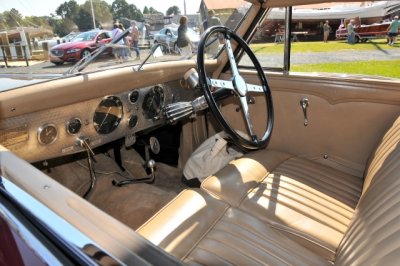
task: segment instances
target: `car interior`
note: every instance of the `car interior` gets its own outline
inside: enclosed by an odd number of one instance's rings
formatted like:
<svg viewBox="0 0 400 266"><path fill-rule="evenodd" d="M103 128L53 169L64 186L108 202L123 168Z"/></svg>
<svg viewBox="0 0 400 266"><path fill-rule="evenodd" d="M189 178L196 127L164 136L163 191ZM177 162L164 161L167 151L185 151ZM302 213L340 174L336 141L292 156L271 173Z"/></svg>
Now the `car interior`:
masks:
<svg viewBox="0 0 400 266"><path fill-rule="evenodd" d="M262 68L256 57L248 46L257 25L272 7L323 2L316 0L253 1L246 17L234 31L219 25L205 32L199 45L197 58L146 64L140 69L130 66L78 74L3 92L0 97L0 160L2 184L34 206L28 211L56 234L60 234L100 264L217 265L396 265L400 259L400 81L395 79L363 78L355 76L275 72ZM207 37L224 35L224 48L215 59L206 58ZM245 52L255 67L251 68L237 67L237 63ZM85 236L87 241L76 242L75 231ZM50 212L57 217L49 221Z"/></svg>

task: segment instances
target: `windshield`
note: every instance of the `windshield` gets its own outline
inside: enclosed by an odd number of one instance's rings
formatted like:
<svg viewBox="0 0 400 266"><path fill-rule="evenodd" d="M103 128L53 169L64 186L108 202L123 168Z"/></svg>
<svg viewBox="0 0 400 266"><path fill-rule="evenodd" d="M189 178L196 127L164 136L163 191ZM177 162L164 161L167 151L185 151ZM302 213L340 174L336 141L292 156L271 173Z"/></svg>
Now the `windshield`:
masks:
<svg viewBox="0 0 400 266"><path fill-rule="evenodd" d="M77 1L76 0L35 1L34 7L28 5L26 1L7 1L0 6L0 31L8 37L1 38L0 60L0 75L5 73L10 74L48 75L54 78L54 74L59 74L57 78L78 72L88 72L99 71L131 65L139 67L146 59L146 64L163 61L195 59L200 38L205 28L220 24L235 30L246 15L252 4L244 0L222 1L217 4L213 1L192 0L188 1L176 0L155 1L99 0ZM187 29L186 35L190 45L190 51L183 49L178 42L178 27L183 16L187 17L186 25ZM152 55L154 45L160 46L161 54ZM217 52L210 53L211 47L207 56L212 57L217 56ZM123 32L127 34L117 42L116 38L121 37ZM211 16L207 13L211 10L215 13ZM95 56L89 64L84 63ZM15 87L22 86L16 82Z"/></svg>
<svg viewBox="0 0 400 266"><path fill-rule="evenodd" d="M95 36L96 36L97 32L85 32L80 34L79 34L73 38L72 37L71 42L76 42L87 41L94 40Z"/></svg>

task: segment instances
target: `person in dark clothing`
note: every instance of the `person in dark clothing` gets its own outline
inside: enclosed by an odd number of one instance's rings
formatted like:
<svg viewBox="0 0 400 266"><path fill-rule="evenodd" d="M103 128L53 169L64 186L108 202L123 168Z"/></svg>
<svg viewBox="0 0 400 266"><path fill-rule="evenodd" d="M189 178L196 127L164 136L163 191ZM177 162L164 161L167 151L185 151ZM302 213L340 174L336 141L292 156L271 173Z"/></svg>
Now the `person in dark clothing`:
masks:
<svg viewBox="0 0 400 266"><path fill-rule="evenodd" d="M180 25L178 29L177 47L178 46L179 47L182 57L185 58L191 55L192 53L192 46L193 46L190 40L187 35L187 31L188 29L187 25L188 19L186 16L182 16L179 21Z"/></svg>
<svg viewBox="0 0 400 266"><path fill-rule="evenodd" d="M214 10L210 10L209 9L207 18L203 21L203 31L204 31L210 27L222 24L219 18L215 16L215 12Z"/></svg>

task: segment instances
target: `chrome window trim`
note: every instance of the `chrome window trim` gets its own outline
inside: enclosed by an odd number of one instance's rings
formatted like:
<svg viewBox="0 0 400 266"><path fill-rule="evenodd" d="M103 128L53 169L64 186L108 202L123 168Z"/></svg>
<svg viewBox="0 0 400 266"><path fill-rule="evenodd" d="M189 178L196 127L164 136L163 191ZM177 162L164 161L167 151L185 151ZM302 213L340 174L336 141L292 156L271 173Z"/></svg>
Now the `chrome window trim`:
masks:
<svg viewBox="0 0 400 266"><path fill-rule="evenodd" d="M9 197L16 201L25 211L30 213L39 222L51 231L56 236L60 239L64 240L66 244L90 265L99 265L84 252L84 247L90 245L94 246L103 251L121 265L124 263L112 256L103 248L97 243L85 235L75 227L70 224L46 206L34 198L5 177L0 176L0 189Z"/></svg>
<svg viewBox="0 0 400 266"><path fill-rule="evenodd" d="M3 202L0 201L0 215L8 224L25 242L40 258L45 260L45 263L49 265L63 265L63 263L40 241L38 239L16 216L16 215L9 210L7 206L5 206ZM0 179L4 179L1 176Z"/></svg>

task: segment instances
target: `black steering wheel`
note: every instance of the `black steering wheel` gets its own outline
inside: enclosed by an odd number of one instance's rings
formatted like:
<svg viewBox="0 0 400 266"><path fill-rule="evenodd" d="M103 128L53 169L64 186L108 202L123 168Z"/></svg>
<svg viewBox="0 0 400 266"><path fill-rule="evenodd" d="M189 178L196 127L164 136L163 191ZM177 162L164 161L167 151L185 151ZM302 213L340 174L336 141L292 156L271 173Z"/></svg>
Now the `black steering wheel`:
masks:
<svg viewBox="0 0 400 266"><path fill-rule="evenodd" d="M253 150L262 148L266 146L271 136L273 125L273 106L271 92L262 68L259 62L250 48L242 38L225 26L214 26L205 31L199 43L197 59L197 65L199 76L199 83L203 90L205 98L213 115L223 128L230 136L235 144L245 149ZM240 134L227 123L222 114L216 102L215 96L215 92L213 93L211 88L215 88L218 90L226 90L239 97L247 129L247 137ZM224 46L228 56L232 74L232 78L228 80L213 79L207 76L204 54L206 46L213 42L218 42L224 37ZM249 110L247 92L263 93L266 98L266 106L268 118L266 130L260 139L254 131L251 116ZM242 48L250 58L256 69L262 85L255 85L246 83L245 79L240 75L231 45L231 39L235 40L239 46L238 48ZM209 37L213 35L219 37L214 39Z"/></svg>

